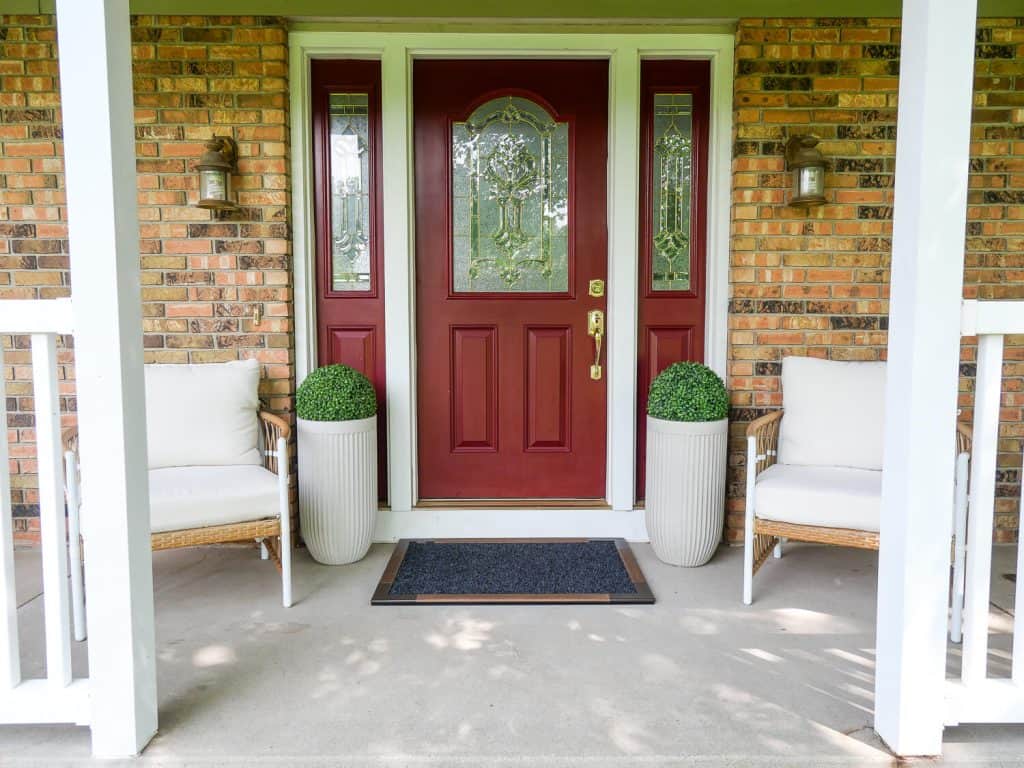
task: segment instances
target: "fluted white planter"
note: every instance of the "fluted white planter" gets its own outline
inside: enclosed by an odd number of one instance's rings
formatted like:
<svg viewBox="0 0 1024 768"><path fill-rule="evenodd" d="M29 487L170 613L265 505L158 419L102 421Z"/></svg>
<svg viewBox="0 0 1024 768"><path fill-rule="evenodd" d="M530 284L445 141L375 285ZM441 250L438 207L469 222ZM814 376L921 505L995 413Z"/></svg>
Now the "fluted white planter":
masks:
<svg viewBox="0 0 1024 768"><path fill-rule="evenodd" d="M672 565L689 567L703 565L711 558L723 537L728 429L728 419L708 422L677 422L647 417L645 520L648 533L654 552L662 560Z"/></svg>
<svg viewBox="0 0 1024 768"><path fill-rule="evenodd" d="M365 556L371 544L377 509L377 438L376 415L367 419L331 422L297 419L299 505L301 534L312 557L322 564L337 565L355 562Z"/></svg>

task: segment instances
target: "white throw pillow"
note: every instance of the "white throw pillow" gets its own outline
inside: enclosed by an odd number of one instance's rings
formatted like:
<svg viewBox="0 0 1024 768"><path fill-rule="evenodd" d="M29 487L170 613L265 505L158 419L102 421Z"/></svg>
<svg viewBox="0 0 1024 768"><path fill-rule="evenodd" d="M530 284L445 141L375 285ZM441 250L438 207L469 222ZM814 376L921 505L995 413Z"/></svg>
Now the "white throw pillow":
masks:
<svg viewBox="0 0 1024 768"><path fill-rule="evenodd" d="M223 465L252 465L261 463L258 441L258 387L260 370L258 361L246 360L226 363L187 365L163 364L145 366L146 405L149 463L151 469L166 467Z"/></svg>
<svg viewBox="0 0 1024 768"><path fill-rule="evenodd" d="M788 357L783 359L782 378L784 414L780 428L779 461L786 464L846 467L880 470L882 466L886 369L884 362L855 362L833 361L802 357Z"/></svg>

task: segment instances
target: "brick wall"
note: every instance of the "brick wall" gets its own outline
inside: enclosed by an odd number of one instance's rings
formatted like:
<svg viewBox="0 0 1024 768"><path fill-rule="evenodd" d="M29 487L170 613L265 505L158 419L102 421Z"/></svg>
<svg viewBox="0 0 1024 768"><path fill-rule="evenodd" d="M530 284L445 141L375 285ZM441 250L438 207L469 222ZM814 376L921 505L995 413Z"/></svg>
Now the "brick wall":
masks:
<svg viewBox="0 0 1024 768"><path fill-rule="evenodd" d="M899 22L893 19L755 19L741 21L737 32L729 383L733 398L727 536L734 541L742 537L745 426L752 418L781 405L780 361L786 354L809 355L839 360L885 359L896 124ZM1024 19L983 20L978 25L965 281L967 298L1024 298ZM1015 539L1024 429L1024 337L1008 339L996 524L998 541ZM788 135L815 133L828 163L826 181L828 204L805 211L785 206L789 185L782 149ZM960 388L965 420L971 417L974 347L964 343Z"/></svg>
<svg viewBox="0 0 1024 768"><path fill-rule="evenodd" d="M265 364L260 396L271 410L290 411L293 390L287 103L287 33L283 19L259 17L143 17L132 18L144 340L147 362L212 362L254 357ZM55 31L52 17L0 17L0 298L48 298L70 294ZM16 523L19 539L29 542L38 536L34 440L29 358L26 339L3 338ZM191 205L197 198L197 176L191 167L203 150L203 142L213 133L233 135L239 146L239 168L234 180L241 208L221 219ZM74 422L73 353L66 345L61 351L65 421ZM258 305L265 318L257 326L251 316Z"/></svg>

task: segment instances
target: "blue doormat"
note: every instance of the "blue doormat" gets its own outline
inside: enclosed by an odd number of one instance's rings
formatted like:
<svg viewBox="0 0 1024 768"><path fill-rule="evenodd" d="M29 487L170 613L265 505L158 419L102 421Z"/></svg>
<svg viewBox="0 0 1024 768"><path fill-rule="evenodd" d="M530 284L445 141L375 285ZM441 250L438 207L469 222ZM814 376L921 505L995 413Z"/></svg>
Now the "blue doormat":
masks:
<svg viewBox="0 0 1024 768"><path fill-rule="evenodd" d="M649 604L654 602L654 597L627 542L622 539L507 540L403 540L399 541L372 598L372 605L447 604L487 604L618 603Z"/></svg>

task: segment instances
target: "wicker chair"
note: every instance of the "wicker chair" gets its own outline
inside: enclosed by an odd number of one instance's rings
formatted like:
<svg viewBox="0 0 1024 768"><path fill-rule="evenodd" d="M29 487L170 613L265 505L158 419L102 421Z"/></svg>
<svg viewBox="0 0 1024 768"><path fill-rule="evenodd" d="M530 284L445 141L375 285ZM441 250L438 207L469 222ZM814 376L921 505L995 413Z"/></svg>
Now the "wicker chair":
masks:
<svg viewBox="0 0 1024 768"><path fill-rule="evenodd" d="M786 408L768 413L747 425L747 465L743 603L751 604L753 577L772 553L781 558L783 542L790 540L875 550L879 547L878 518L881 490L881 429L884 404L884 363L837 362L791 357L783 360L783 395ZM963 575L967 469L972 436L968 426L957 424L956 494L951 502L955 519L953 617L951 635L958 642ZM817 429L829 443L801 444L801 433ZM798 412L795 425L787 424L784 415L790 409ZM799 398L816 399L817 403L807 407ZM845 519L862 524L844 526L837 524ZM788 445L783 433L791 427Z"/></svg>
<svg viewBox="0 0 1024 768"><path fill-rule="evenodd" d="M146 366L151 542L154 550L251 541L259 544L262 559L272 559L282 576L282 603L286 608L292 605L289 452L290 425L277 415L258 410L259 365L253 360L227 364ZM76 639L85 639L82 557L88 555L89 510L102 501L88 498L88 477L84 484L86 503L82 512L77 429L64 430L65 481L71 540L81 539L71 549L72 591Z"/></svg>

